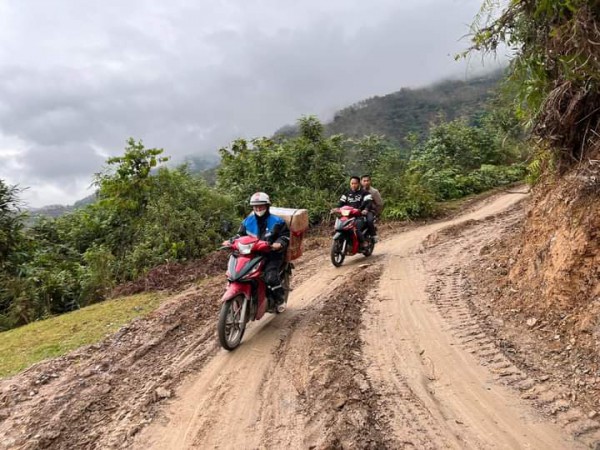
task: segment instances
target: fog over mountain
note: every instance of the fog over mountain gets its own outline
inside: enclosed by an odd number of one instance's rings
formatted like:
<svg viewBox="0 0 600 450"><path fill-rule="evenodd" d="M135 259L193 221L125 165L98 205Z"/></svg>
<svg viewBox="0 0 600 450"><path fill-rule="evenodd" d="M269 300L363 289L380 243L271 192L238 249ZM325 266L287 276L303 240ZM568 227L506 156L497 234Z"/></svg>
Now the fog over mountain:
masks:
<svg viewBox="0 0 600 450"><path fill-rule="evenodd" d="M402 87L422 86L447 77L467 78L472 72L481 70L480 61L454 62L454 55L468 46L469 27L481 4L480 0L328 1L285 2L272 0L207 2L146 0L86 2L27 0L0 0L0 178L28 189L21 195L30 206L72 203L88 194L93 173L100 171L107 156L121 154L128 136L143 140L147 147L161 147L177 162L190 155L212 154L235 138L267 135L304 114L315 114L326 121L334 111L363 98L389 93ZM486 68L493 69L499 64L491 61Z"/></svg>

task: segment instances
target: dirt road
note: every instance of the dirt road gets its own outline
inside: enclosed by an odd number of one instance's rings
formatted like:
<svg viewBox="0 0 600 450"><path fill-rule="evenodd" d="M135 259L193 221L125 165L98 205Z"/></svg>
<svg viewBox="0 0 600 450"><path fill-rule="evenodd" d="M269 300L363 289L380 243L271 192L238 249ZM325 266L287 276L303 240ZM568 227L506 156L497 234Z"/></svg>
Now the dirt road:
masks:
<svg viewBox="0 0 600 450"><path fill-rule="evenodd" d="M507 194L494 198L477 210L454 220L418 228L383 241L372 259L350 258L342 268L334 269L323 256L314 261L321 269L298 286L291 295L290 308L285 314L252 325L241 347L233 353L221 351L198 373L181 386L162 418L143 431L136 439L137 448L311 448L344 446L405 448L577 448L581 444L572 440L562 429L541 417L521 398L516 390L497 381L499 370L502 378L516 375L495 367L481 365L479 358L461 345L461 338L470 335L472 324L464 316L462 334L452 332L461 328L461 318L446 318L430 301L426 289L432 282L426 266L432 262L441 267L458 257L452 254L429 254L423 251L423 241L438 230L486 218L504 210L524 197L518 194ZM362 324L350 329L322 312L355 295L361 287L364 293L347 304L340 313L343 322L357 317ZM342 340L339 351L350 345L350 361L335 360L336 349L324 341L328 337ZM350 429L365 428L359 445ZM495 233L493 220L483 232L489 236ZM350 317L347 311L353 302L360 306ZM492 353L499 353L489 341L485 348ZM355 281L367 276L367 287ZM368 262L372 267L360 267Z"/></svg>
<svg viewBox="0 0 600 450"><path fill-rule="evenodd" d="M412 228L382 240L371 258L350 257L340 269L332 267L325 248L310 251L298 266L287 312L250 324L241 346L232 353L219 349L214 331L223 278L210 279L173 297L152 315L129 325L104 342L40 364L0 384L0 449L75 448L97 449L130 447L143 449L254 448L516 448L546 449L587 448L600 442L599 425L585 415L570 411L561 397L513 366L465 302L456 274L480 248L500 233L525 195L512 193L492 197L469 213L450 221ZM549 413L538 407L543 401Z"/></svg>

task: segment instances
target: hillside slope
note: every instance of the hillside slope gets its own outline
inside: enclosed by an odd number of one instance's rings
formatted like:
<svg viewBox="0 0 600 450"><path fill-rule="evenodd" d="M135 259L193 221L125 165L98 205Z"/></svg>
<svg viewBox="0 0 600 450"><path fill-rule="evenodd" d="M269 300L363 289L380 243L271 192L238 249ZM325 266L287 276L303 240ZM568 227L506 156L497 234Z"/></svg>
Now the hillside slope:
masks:
<svg viewBox="0 0 600 450"><path fill-rule="evenodd" d="M561 385L568 404L578 405L594 418L600 411L600 274L600 160L597 156L584 162L559 179L549 179L537 186L526 216L495 242L487 247L471 268L471 282L474 292L489 315L490 328L502 328L501 337L515 350L513 359L524 366L533 364L521 360L520 353L523 348L537 347L536 364L540 373ZM556 367L562 368L561 373L556 374Z"/></svg>
<svg viewBox="0 0 600 450"><path fill-rule="evenodd" d="M446 120L465 118L472 123L484 112L487 102L491 99L503 76L503 71L497 71L484 76L466 80L447 80L422 88L404 88L396 92L383 96L378 96L362 100L336 112L332 121L324 124L326 135L343 134L353 138L371 134L384 135L392 142L400 145L404 144L404 138L411 132L422 136L426 134L431 124L442 118ZM299 128L295 125L286 125L275 131L275 136L296 136Z"/></svg>
<svg viewBox="0 0 600 450"><path fill-rule="evenodd" d="M350 257L340 269L330 266L326 247L308 252L298 265L288 312L250 324L241 347L231 353L217 348L215 324L223 281L221 276L174 296L153 314L126 327L102 343L38 365L21 374L0 382L0 448L171 448L238 447L285 448L487 448L581 448L598 440L597 423L572 410L557 423L539 413L526 395L536 395L544 383L514 366L503 353L505 346L491 338L468 309L455 276L464 263L502 231L521 210L522 191L489 198L464 215L452 220L412 227L406 232L385 236L371 258ZM563 412L568 409L559 398L551 398L543 404Z"/></svg>
<svg viewBox="0 0 600 450"><path fill-rule="evenodd" d="M396 144L403 144L404 138L410 133L425 134L431 123L440 118L451 120L463 117L473 121L483 112L486 102L490 99L502 76L501 71L489 75L465 81L454 80L441 82L429 87L418 89L405 89L380 97L375 97L361 101L336 113L332 122L326 125L326 129L329 134L343 133L349 136L358 137L367 134L383 134Z"/></svg>

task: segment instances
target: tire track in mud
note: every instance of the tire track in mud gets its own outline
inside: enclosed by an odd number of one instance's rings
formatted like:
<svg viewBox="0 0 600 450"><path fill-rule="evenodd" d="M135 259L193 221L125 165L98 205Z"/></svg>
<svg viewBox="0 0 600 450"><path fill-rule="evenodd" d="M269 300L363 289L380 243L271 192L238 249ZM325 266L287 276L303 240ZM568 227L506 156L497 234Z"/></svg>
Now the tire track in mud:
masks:
<svg viewBox="0 0 600 450"><path fill-rule="evenodd" d="M510 342L499 338L489 331L493 329L486 325L485 317L474 302L477 298L469 295L469 285L464 271L474 254L474 249L482 248L490 241L490 237L485 231L487 224L483 221L472 221L467 228L443 230L442 236L431 236L435 242L429 246L426 253L443 252L454 263L441 267L432 259L429 268L431 278L437 281L428 288L430 301L434 303L449 325L449 330L461 347L475 357L481 366L487 367L497 383L507 386L517 391L521 398L530 402L550 420L559 424L566 432L580 443L591 448L600 448L600 423L596 420L591 419L579 408L573 407L571 395L564 387L554 385L545 378L541 379L529 374L526 367L519 368L514 361L514 355L517 351ZM495 218L503 229L519 219L521 212L513 210Z"/></svg>
<svg viewBox="0 0 600 450"><path fill-rule="evenodd" d="M176 399L166 410L164 416L136 438L135 447L168 448L253 448L264 447L277 432L277 439L286 439L296 443L302 442L304 431L304 416L299 408L299 397L288 377L296 372L301 372L302 363L289 372L283 372L278 368L277 349L300 336L301 347L306 348L303 334L296 334L295 330L310 322L316 311L320 311L326 298L358 270L357 258L339 269L332 268L324 257L319 257L307 265L321 267L320 273L306 279L291 293L287 311L283 314L264 318L249 326L241 346L232 352L220 351L203 369L197 376L183 384L176 394Z"/></svg>
<svg viewBox="0 0 600 450"><path fill-rule="evenodd" d="M241 347L230 353L217 349L214 330L223 280L179 295L147 320L137 322L98 346L39 366L0 385L0 404L9 406L9 417L0 418L0 434L14 440L7 448L123 448L320 448L577 448L576 442L567 442L557 428L531 410L517 392L535 396L539 402L558 409L556 417L580 427L576 413L561 402L503 356L505 352L472 313L460 294L463 288L459 264L467 255L465 247L483 242L483 234L493 232L495 218L483 219L515 203L515 195L490 199L484 207L453 221L420 227L380 243L373 258L349 258L341 268L333 268L321 250L304 259L299 268L287 312L250 324ZM419 245L425 238L443 227L447 229L428 240L428 245L443 246L446 235L463 239L454 250L448 248L433 254ZM468 225L484 230L469 241L460 231ZM31 399L27 391L36 387L37 380L46 380ZM425 292L428 280L440 278L431 288L429 299ZM588 436L594 431L584 427L582 434ZM204 302L193 307L201 294ZM206 301L212 304L200 312Z"/></svg>
<svg viewBox="0 0 600 450"><path fill-rule="evenodd" d="M411 442L415 448L438 448L577 448L582 446L564 436L559 428L541 417L509 387L502 384L505 380L515 384L526 380L519 371L504 365L476 322L470 321L468 310L452 307L453 316L430 302L425 291L430 276L429 265L446 269L457 263L460 249L455 253L424 253L420 243L429 235L445 228L448 234L481 220L486 221L482 232L492 236L497 229L494 216L516 202L516 197L500 196L489 201L487 206L454 220L421 228L395 237L384 243L387 254L386 266L379 289L382 301L373 304L365 332L366 356L370 364L369 371L378 388L389 395L389 404L396 417L405 418L407 405L414 409L419 427L427 434L427 442ZM477 356L470 353L461 345L460 341L482 347L480 351L496 364L496 375L487 367L480 365ZM453 305L460 287L448 283L438 297L448 305ZM398 441L408 434L404 420L395 420L392 424ZM437 276L449 278L449 274L438 272ZM405 392L409 401L402 397Z"/></svg>
<svg viewBox="0 0 600 450"><path fill-rule="evenodd" d="M102 342L75 351L65 356L40 363L20 374L0 382L0 402L4 414L0 423L0 448L30 449L48 447L61 449L82 448L117 448L127 445L134 434L152 419L161 400L169 396L172 388L186 373L198 369L215 352L213 330L204 325L216 311L218 297L216 286L223 284L215 280L200 287L195 287L175 296L146 318L135 320ZM211 294L204 296L207 289Z"/></svg>
<svg viewBox="0 0 600 450"><path fill-rule="evenodd" d="M311 309L287 339L283 340L275 352L275 374L265 388L266 403L275 404L279 401L280 407L273 410L269 408L265 418L268 424L263 431L265 447L270 448L390 448L395 446L389 437L389 418L382 404L380 396L373 388L367 377L365 361L362 356L363 343L360 334L365 306L371 300L371 291L382 271L382 266L364 264L349 274L345 283L322 300L320 307ZM282 405L281 392L288 392ZM281 409L288 409L288 414L281 414ZM293 410L289 411L289 405L294 405Z"/></svg>

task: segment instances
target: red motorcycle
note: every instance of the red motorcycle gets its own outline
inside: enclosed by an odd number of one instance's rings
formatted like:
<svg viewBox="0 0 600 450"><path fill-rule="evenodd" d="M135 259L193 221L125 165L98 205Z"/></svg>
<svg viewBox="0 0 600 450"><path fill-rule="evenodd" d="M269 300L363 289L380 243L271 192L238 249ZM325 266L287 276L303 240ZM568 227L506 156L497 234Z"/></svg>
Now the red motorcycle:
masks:
<svg viewBox="0 0 600 450"><path fill-rule="evenodd" d="M224 349L231 351L239 346L249 320L259 320L266 312L278 313L275 303L264 280L263 275L266 254L272 251L269 243L250 236L242 236L230 243L226 241L223 248L231 250L227 272L228 286L221 300L222 304L218 322L218 334L220 343ZM284 261L280 270L280 274L284 295L284 305L287 304L289 293L293 266L291 262Z"/></svg>
<svg viewBox="0 0 600 450"><path fill-rule="evenodd" d="M357 221L362 215L360 210L349 206L343 206L343 207L333 210L341 216L336 218L334 229L335 229L331 251L331 261L335 267L341 266L347 254L350 256L360 253L367 257L371 255L374 251L375 243L370 234L367 226L364 226L362 232L367 246L361 246L358 237Z"/></svg>

